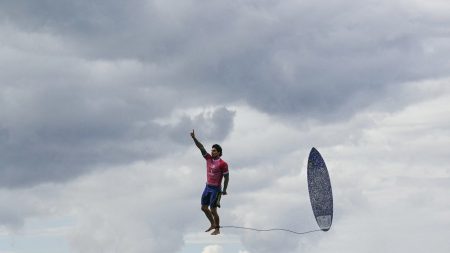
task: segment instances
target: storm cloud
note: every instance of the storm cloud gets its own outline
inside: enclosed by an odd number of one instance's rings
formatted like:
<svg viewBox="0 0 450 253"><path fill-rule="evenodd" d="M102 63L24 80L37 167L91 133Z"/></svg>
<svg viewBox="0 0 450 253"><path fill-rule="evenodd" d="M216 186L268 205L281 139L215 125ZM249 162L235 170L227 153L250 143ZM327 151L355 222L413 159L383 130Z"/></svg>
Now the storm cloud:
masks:
<svg viewBox="0 0 450 253"><path fill-rule="evenodd" d="M234 232L245 247L241 252L306 251L316 252L334 247L347 252L365 251L365 245L357 244L350 251L340 241L350 238L355 230L374 225L377 230L357 238L371 246L370 235L382 243L387 241L378 222L399 214L426 200L412 185L423 185L424 192L444 196L449 173L445 151L448 132L447 108L450 43L450 7L446 1L276 1L268 0L227 1L211 0L165 1L159 0L101 1L0 1L0 229L15 231L26 227L30 219L43 219L67 213L80 226L70 226L67 242L77 252L126 250L133 253L153 251L176 252L182 249L184 237L197 230L204 218L192 211L180 215L176 210L197 204L203 161L188 135L193 129L206 148L215 143L223 144L225 158L231 167L230 197L223 213L224 220L251 226L314 226L307 215L293 221L287 217L293 212L308 213L307 199L297 197L303 186L303 159L311 146L319 147L330 161L329 167L336 189L338 232L330 231L327 241L318 235L299 240L278 235L269 240L266 236ZM448 214L439 211L439 218L422 220L417 226L409 225L413 215L400 219L405 228L416 231L420 224L448 223ZM200 250L228 252L221 242L208 238L210 245L203 245ZM436 200L426 203L444 210L449 203ZM135 240L116 240L118 236L126 236L127 231L134 231ZM404 245L405 239L392 235L400 241L393 248L415 250ZM444 250L439 236L434 236L436 251ZM387 211L378 214L369 211L377 207ZM428 208L413 213L423 218ZM125 228L114 234L109 232L118 227ZM363 216L368 211L375 222ZM397 201L404 201L405 206L396 207ZM349 217L357 217L363 221L356 223ZM173 202L165 203L170 196L176 196ZM402 192L397 197L387 191ZM409 192L419 193L416 197L409 196Z"/></svg>

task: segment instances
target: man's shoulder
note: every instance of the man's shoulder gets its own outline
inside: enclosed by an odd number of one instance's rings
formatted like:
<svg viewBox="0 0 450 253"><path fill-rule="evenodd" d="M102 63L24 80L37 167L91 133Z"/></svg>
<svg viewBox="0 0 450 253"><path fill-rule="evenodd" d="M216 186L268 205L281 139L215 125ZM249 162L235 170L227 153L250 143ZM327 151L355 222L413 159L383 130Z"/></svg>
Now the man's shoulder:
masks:
<svg viewBox="0 0 450 253"><path fill-rule="evenodd" d="M226 161L221 158L220 159L220 160L223 166L229 167L228 166L228 165Z"/></svg>

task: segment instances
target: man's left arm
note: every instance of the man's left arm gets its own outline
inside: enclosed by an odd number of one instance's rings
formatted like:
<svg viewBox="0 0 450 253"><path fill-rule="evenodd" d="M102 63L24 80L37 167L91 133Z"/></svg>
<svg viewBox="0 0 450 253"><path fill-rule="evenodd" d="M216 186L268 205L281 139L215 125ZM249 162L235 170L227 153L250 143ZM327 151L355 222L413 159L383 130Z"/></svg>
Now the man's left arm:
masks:
<svg viewBox="0 0 450 253"><path fill-rule="evenodd" d="M227 195L227 190L229 179L229 173L228 173L224 175L224 185L222 193L223 195Z"/></svg>

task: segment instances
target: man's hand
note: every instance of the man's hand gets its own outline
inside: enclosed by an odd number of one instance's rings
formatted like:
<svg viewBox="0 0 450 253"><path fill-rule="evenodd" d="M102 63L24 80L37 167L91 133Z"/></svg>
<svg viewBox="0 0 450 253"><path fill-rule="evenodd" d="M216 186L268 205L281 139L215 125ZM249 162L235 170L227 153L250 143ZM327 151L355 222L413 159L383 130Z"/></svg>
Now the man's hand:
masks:
<svg viewBox="0 0 450 253"><path fill-rule="evenodd" d="M203 156L205 156L207 153L203 146L197 139L195 135L194 128L190 134L195 144L200 150Z"/></svg>
<svg viewBox="0 0 450 253"><path fill-rule="evenodd" d="M227 192L226 191L222 191L222 195L227 195Z"/></svg>

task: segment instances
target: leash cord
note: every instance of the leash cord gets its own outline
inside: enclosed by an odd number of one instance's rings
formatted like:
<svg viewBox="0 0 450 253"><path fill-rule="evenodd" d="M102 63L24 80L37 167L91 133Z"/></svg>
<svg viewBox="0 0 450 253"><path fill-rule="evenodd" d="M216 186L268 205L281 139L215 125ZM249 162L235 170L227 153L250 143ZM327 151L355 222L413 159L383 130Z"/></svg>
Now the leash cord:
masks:
<svg viewBox="0 0 450 253"><path fill-rule="evenodd" d="M287 229L280 228L262 229L251 228L247 227L233 226L220 226L220 228L232 228L249 230L261 232L279 231L283 231L300 235L310 233L322 231L323 230L314 230L302 232L299 232Z"/></svg>

